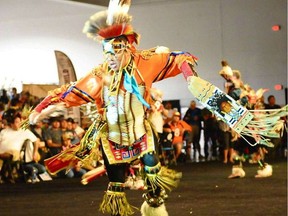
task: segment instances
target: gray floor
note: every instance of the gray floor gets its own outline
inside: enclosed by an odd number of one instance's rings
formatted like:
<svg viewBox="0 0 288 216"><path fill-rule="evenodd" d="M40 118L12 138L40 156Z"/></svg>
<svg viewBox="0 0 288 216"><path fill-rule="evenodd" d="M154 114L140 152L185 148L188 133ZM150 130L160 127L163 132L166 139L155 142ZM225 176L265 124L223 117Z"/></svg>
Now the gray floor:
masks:
<svg viewBox="0 0 288 216"><path fill-rule="evenodd" d="M183 177L178 188L170 193L166 205L170 216L186 216L190 215L205 216L232 216L237 215L254 216L258 215L273 216L287 216L287 161L283 160L272 163L273 167L273 176L268 178L260 179L254 179L258 165L252 164L245 164L246 177L242 179L226 179L231 171L232 164L225 165L220 162L208 162L179 164L173 168L183 172ZM14 184L0 184L0 215L3 216L33 215L38 216L54 216L63 215L76 216L80 215L93 216L103 215L97 210L101 201L108 181L106 176L102 176L86 186L80 185L80 179L57 179L47 182L42 182L35 184L26 184L22 183ZM131 191L127 190L127 195L129 202L135 206L140 207L143 201L141 197L143 191ZM140 212L135 212L136 216L140 215Z"/></svg>

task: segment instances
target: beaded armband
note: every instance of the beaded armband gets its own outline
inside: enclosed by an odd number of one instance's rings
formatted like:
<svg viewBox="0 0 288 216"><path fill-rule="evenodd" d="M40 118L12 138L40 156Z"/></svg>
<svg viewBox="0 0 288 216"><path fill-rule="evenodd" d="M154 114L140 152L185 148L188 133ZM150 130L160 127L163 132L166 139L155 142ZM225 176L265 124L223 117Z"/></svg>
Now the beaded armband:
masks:
<svg viewBox="0 0 288 216"><path fill-rule="evenodd" d="M116 192L124 192L125 186L125 184L120 182L109 182L107 190L109 191Z"/></svg>

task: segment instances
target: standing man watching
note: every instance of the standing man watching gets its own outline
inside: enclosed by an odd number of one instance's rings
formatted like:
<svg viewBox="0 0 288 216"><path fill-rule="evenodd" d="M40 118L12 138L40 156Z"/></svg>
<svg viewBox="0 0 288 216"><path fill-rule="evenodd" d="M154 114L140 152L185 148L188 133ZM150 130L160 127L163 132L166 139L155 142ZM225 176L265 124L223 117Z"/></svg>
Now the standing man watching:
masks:
<svg viewBox="0 0 288 216"><path fill-rule="evenodd" d="M187 149L191 148L191 143L193 143L193 149L194 151L193 158L196 162L196 152L198 152L198 159L201 160L205 158L201 155L200 143L201 129L201 124L202 118L201 109L197 107L196 106L196 101L192 100L189 107L184 116L183 120L187 123L192 127L192 132L188 135L190 135L188 140Z"/></svg>

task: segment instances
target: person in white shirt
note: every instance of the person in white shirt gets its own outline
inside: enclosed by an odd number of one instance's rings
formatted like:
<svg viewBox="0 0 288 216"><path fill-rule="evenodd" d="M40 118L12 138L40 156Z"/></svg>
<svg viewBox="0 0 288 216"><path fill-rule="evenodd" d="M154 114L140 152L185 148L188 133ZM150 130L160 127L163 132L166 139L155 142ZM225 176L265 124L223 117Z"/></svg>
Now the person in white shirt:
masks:
<svg viewBox="0 0 288 216"><path fill-rule="evenodd" d="M40 161L38 150L39 139L29 130L24 130L20 128L21 120L21 114L14 109L9 109L3 113L3 119L5 119L7 123L7 128L3 129L0 133L0 155L11 155L12 160L11 162L15 164L20 161L23 168L28 174L28 182L34 182L39 181L37 174L43 173L47 172L44 166L38 163L39 159ZM21 150L24 147L23 155L20 156ZM6 178L13 178L11 175ZM2 175L2 179L6 177ZM25 142L25 147L23 146Z"/></svg>

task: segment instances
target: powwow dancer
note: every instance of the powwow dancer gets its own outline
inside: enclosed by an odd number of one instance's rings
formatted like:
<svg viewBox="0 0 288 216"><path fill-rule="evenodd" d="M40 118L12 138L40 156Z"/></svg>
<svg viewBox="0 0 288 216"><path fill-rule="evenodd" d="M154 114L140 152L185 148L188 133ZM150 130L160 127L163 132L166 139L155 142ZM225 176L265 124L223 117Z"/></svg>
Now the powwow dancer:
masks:
<svg viewBox="0 0 288 216"><path fill-rule="evenodd" d="M146 117L146 112L154 102L150 96L149 90L153 83L179 74L185 66L186 77L196 75L193 68L196 64L196 58L185 52L170 52L168 48L158 47L141 51L136 50L133 44L138 44L139 36L133 29L131 25L131 16L124 10L128 5L121 1L119 5L112 5L116 1L111 1L108 11L101 11L92 16L86 23L83 31L90 37L101 41L105 58L104 63L96 67L84 77L73 84L63 86L50 92L46 98L36 107L30 116L30 122L35 123L49 106L63 103L68 107L81 105L89 102L95 103L98 109L98 114L97 118L90 127L78 146L70 149L46 161L46 165L50 172L54 173L62 169L72 167L78 160L87 161L93 156L95 149L101 148L106 171L110 182L100 207L100 211L113 215L133 215L134 209L128 202L124 191L127 167L134 161L140 158L142 164L143 178L147 188L147 193L143 194L144 200L141 210L143 215L168 215L164 203L167 198L166 190L170 190L178 185L179 179L182 174L172 170L162 167L157 154L158 139ZM118 7L113 13L113 6Z"/></svg>
<svg viewBox="0 0 288 216"><path fill-rule="evenodd" d="M264 103L261 99L263 95L269 89L262 89L262 88L255 92L249 85L243 83L240 71L236 70L232 70L226 61L222 61L222 70L218 73L226 80L225 89L227 94L254 113L254 119L255 123L254 127L258 127L262 131L262 135L266 137L280 137L280 133L283 129L284 123L279 117L287 115L284 108L278 110L271 116L267 115L264 105ZM237 140L236 149L233 156L234 164L232 168L232 174L227 178L243 178L245 175L242 162L248 159L252 162L255 162L259 164L259 168L255 177L260 178L271 176L273 171L272 166L264 162L265 155L268 151L264 145L251 146L247 144L256 141L259 137L261 133L255 129L255 132L253 133L253 126L249 129L252 133L249 137L247 134L241 137L233 131L231 131L231 141ZM268 146L273 148L273 143L269 143ZM257 125L257 120L259 121Z"/></svg>
<svg viewBox="0 0 288 216"><path fill-rule="evenodd" d="M150 98L149 90L153 83L182 73L187 80L190 91L205 105L211 108L214 113L219 111L209 106L210 100L215 99L214 95L220 91L214 86L198 77L194 69L197 59L187 52L171 52L168 48L158 47L147 50L136 50L133 44L138 44L139 36L133 29L131 22L131 17L128 13L130 1L119 1L111 0L107 11L102 11L95 14L85 23L84 30L88 37L99 40L102 44L105 59L103 63L96 67L81 79L74 83L66 85L49 92L47 97L33 110L28 121L33 124L43 117L42 113L52 105L56 106L64 103L66 107L77 106L88 103L95 103L98 109L97 117L88 130L79 145L51 158L46 161L46 165L50 172L54 172L71 167L80 160L84 163L94 156L100 146L102 151L104 163L110 181L100 207L101 211L114 216L119 215L124 216L134 214L134 208L128 203L124 190L125 175L127 166L135 160L140 159L142 166L143 178L147 188L147 192L143 194L144 202L141 207L141 212L143 216L158 215L164 216L168 215L164 203L167 197L166 190L170 190L177 186L181 173L162 167L156 152L158 146L157 137L146 117L146 112L154 102ZM243 108L240 116L247 116L239 128L236 124L242 119L230 118L234 125L230 124L240 133L253 117L248 111ZM231 100L235 108L241 107Z"/></svg>

